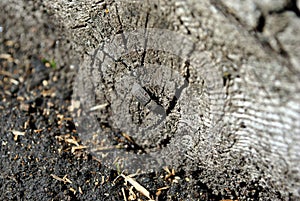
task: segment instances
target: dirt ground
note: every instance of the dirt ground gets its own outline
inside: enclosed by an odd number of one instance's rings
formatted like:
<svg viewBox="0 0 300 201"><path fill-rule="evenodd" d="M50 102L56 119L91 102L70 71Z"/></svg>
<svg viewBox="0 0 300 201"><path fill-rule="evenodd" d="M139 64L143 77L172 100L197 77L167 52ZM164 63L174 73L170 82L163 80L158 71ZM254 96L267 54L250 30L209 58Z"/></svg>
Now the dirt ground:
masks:
<svg viewBox="0 0 300 201"><path fill-rule="evenodd" d="M102 165L100 161L88 152L82 145L77 133L69 109L72 94L73 82L77 68L73 64L72 55L68 55L67 50L73 48L67 46L68 42L63 40L63 35L58 34L56 28L49 23L41 23L37 15L32 24L25 26L19 18L14 18L12 13L5 13L12 18L1 17L0 22L0 147L1 160L0 165L0 200L148 200L147 191L153 200L235 200L239 197L256 200L260 193L267 191L256 184L241 183L240 188L245 190L224 188L224 192L214 192L196 177L201 169L196 169L192 172L185 172L184 167L174 170L170 167L148 174L137 173L134 177L135 181L145 188L140 189L136 183L125 182L121 174L128 175L117 170L110 169ZM62 40L64 45L57 43Z"/></svg>

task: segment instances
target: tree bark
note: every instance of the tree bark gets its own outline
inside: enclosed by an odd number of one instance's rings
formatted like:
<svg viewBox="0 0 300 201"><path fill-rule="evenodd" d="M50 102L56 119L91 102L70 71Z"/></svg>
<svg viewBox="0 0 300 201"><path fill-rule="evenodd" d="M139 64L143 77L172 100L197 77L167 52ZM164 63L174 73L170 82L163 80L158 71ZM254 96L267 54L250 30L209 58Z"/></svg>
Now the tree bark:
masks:
<svg viewBox="0 0 300 201"><path fill-rule="evenodd" d="M82 56L78 78L74 84L74 104L80 102L82 107L76 109L78 128L84 142L91 146L91 151L110 164L117 158L113 156L117 154L124 168L155 168L166 164L189 170L199 167L202 171L199 178L218 192L228 188L240 193L240 184L254 182L270 191L265 195L274 200L279 192L283 198L299 198L300 194L300 69L299 9L292 2L286 1L274 8L255 0L243 1L220 1L210 0L196 1L192 0L184 1L88 1L67 2L56 0L42 2L39 9L48 11L54 23L61 26L66 39L72 42L73 54ZM103 153L103 149L113 145L112 142L129 150L125 153L122 148ZM134 162L143 164L140 166L132 166ZM149 161L143 162L143 157ZM8 1L13 5L14 1ZM135 153L127 155L131 151Z"/></svg>

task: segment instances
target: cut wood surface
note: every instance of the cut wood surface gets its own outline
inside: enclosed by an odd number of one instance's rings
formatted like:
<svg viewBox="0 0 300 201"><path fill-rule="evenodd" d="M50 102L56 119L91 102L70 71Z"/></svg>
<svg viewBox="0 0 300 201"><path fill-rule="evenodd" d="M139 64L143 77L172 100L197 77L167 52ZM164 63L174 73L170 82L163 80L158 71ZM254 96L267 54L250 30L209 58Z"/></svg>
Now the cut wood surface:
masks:
<svg viewBox="0 0 300 201"><path fill-rule="evenodd" d="M136 151L131 160L121 159L124 168L130 168L135 161L139 162L146 155L149 160L143 162L142 167L155 168L165 164L191 171L196 168L201 168L200 180L216 191L226 188L233 189L239 194L238 186L243 182L249 183L256 182L263 187L270 188L269 193L259 195L263 198L276 199L276 194L280 193L282 197L296 199L300 197L300 55L299 1L259 1L255 0L239 1L194 0L180 1L170 0L152 1L67 1L41 1L39 8L48 12L49 20L61 29L64 37L62 43L68 42L72 46L67 48L76 59L69 58L66 62L74 62L79 65L79 72L74 92L80 102L85 104L77 123L81 124L89 114L98 116L87 125L96 124L100 126L77 128L83 132L82 139L87 145L95 144L90 151L103 148L102 140L116 137L127 140ZM10 0L4 3L13 8L15 4L25 4L14 8L17 12L25 12L26 3ZM117 149L111 153L125 157L124 152Z"/></svg>

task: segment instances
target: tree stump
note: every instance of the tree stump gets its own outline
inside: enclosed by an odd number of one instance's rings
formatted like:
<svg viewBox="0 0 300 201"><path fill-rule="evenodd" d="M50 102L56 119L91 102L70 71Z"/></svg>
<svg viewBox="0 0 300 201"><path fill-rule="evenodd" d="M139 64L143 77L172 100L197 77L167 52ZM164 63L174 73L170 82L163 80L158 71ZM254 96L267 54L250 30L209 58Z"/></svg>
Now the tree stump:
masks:
<svg viewBox="0 0 300 201"><path fill-rule="evenodd" d="M266 1L260 2L255 0L239 1L192 0L184 1L89 1L64 2L56 0L42 2L40 8L48 11L55 24L62 27L63 33L73 46L73 53L82 56L78 75L74 85L73 108L78 130L84 143L91 147L91 151L109 165L133 170L138 169L148 170L170 165L188 170L201 169L200 180L219 192L227 188L232 189L239 194L242 183L255 183L269 190L262 198L276 199L278 192L282 197L295 199L300 197L300 68L299 9L294 1L280 1L276 6Z"/></svg>

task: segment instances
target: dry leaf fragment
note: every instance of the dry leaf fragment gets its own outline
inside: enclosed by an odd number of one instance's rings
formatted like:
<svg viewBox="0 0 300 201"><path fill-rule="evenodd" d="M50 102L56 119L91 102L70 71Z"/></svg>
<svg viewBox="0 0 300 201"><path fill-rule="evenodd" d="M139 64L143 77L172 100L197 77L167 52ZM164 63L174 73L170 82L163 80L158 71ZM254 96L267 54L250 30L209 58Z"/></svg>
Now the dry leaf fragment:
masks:
<svg viewBox="0 0 300 201"><path fill-rule="evenodd" d="M122 192L124 200L124 201L128 201L127 200L124 188L122 188Z"/></svg>
<svg viewBox="0 0 300 201"><path fill-rule="evenodd" d="M20 135L24 136L25 134L25 132L23 132L19 131L15 130L10 131L15 135Z"/></svg>
<svg viewBox="0 0 300 201"><path fill-rule="evenodd" d="M226 199L222 199L222 200L219 201L237 201L239 200Z"/></svg>
<svg viewBox="0 0 300 201"><path fill-rule="evenodd" d="M87 148L87 146L80 145L78 146L73 146L71 149L71 153L73 153L77 150L79 150Z"/></svg>
<svg viewBox="0 0 300 201"><path fill-rule="evenodd" d="M104 103L106 104L97 105L90 108L90 111L100 110L105 108L105 107L109 105L108 103Z"/></svg>
<svg viewBox="0 0 300 201"><path fill-rule="evenodd" d="M76 138L72 136L71 138L67 138L66 137L65 142L76 145L77 146L79 146L78 141L77 143Z"/></svg>
<svg viewBox="0 0 300 201"><path fill-rule="evenodd" d="M137 199L137 197L133 190L133 186L128 189L129 191L129 195L128 199L129 201L133 201Z"/></svg>
<svg viewBox="0 0 300 201"><path fill-rule="evenodd" d="M171 177L175 176L175 170L173 169L170 171L168 167L164 167L164 170L168 173L165 177L165 180L169 179Z"/></svg>
<svg viewBox="0 0 300 201"><path fill-rule="evenodd" d="M14 134L14 141L17 141L18 140L18 136L24 136L25 134L25 132L18 131L14 130L10 131Z"/></svg>
<svg viewBox="0 0 300 201"><path fill-rule="evenodd" d="M162 190L170 189L169 188L169 186L165 186L167 187L162 187L158 189L157 188L156 195L158 197L160 195Z"/></svg>
<svg viewBox="0 0 300 201"><path fill-rule="evenodd" d="M61 181L65 183L69 183L72 184L72 181L67 178L67 175L66 175L62 178L59 177L53 174L49 175L51 176L55 179L59 181Z"/></svg>
<svg viewBox="0 0 300 201"><path fill-rule="evenodd" d="M80 186L79 189L79 193L82 194L83 194L83 192Z"/></svg>
<svg viewBox="0 0 300 201"><path fill-rule="evenodd" d="M30 108L30 105L26 103L22 102L21 101L20 108L23 112L24 111L28 112Z"/></svg>
<svg viewBox="0 0 300 201"><path fill-rule="evenodd" d="M5 54L0 54L0 59L4 59L8 61L8 62L12 62L13 60L13 58L11 54L7 54L3 53Z"/></svg>
<svg viewBox="0 0 300 201"><path fill-rule="evenodd" d="M171 188L168 186L164 186L166 187L162 187L158 189L156 190L158 191L165 190Z"/></svg>
<svg viewBox="0 0 300 201"><path fill-rule="evenodd" d="M125 181L130 183L134 188L145 196L149 199L151 200L152 198L150 196L150 192L147 190L145 188L132 178L123 174L120 175L124 178Z"/></svg>
<svg viewBox="0 0 300 201"><path fill-rule="evenodd" d="M76 190L74 188L70 187L69 190L73 192L75 196L76 193Z"/></svg>

